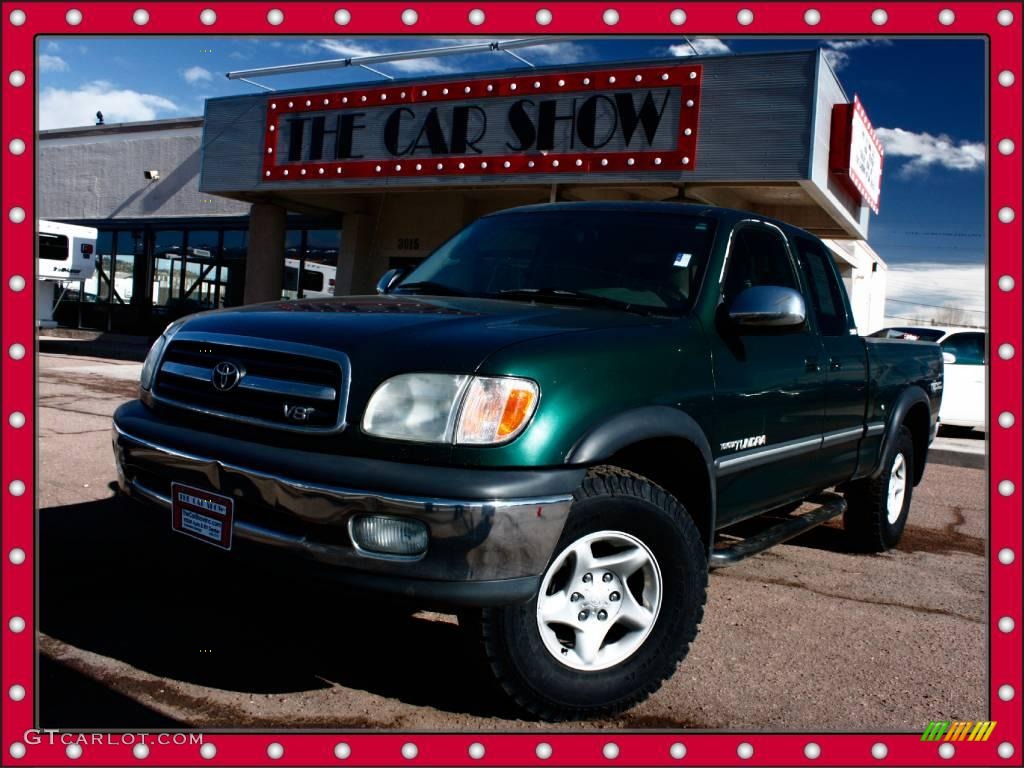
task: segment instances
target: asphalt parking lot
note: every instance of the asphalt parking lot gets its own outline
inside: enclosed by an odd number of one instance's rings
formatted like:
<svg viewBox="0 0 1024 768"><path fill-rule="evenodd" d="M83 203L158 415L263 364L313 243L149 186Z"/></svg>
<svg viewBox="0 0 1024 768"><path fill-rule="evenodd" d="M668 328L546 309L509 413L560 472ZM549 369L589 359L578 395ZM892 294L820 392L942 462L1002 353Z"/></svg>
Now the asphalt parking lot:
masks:
<svg viewBox="0 0 1024 768"><path fill-rule="evenodd" d="M476 669L453 616L423 613L239 566L215 549L174 537L162 515L115 496L109 417L120 403L135 396L139 363L44 353L39 359L39 726L46 728L282 728L474 730L558 727L519 720ZM984 471L968 466L932 464L915 492L908 528L897 551L869 556L845 553L841 529L828 525L711 576L705 621L687 660L654 697L613 721L578 723L573 728L720 729L788 731L921 731L930 720L979 720L987 711L986 499Z"/></svg>

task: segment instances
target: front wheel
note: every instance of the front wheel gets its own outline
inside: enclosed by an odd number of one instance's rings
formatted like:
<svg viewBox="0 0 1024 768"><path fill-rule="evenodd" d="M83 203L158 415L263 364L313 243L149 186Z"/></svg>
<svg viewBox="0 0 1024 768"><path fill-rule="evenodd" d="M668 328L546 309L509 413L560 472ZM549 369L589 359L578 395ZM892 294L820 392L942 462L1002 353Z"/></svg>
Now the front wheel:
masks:
<svg viewBox="0 0 1024 768"><path fill-rule="evenodd" d="M607 466L590 473L577 493L569 519L536 596L525 604L484 610L479 617L483 643L491 669L506 692L525 710L545 720L566 720L608 716L624 710L645 699L672 675L696 634L702 616L707 582L707 567L703 541L693 521L680 503L658 486L637 475Z"/></svg>
<svg viewBox="0 0 1024 768"><path fill-rule="evenodd" d="M899 426L894 449L885 469L877 478L860 480L850 485L846 493L848 507L844 519L844 527L854 547L862 551L881 552L896 546L901 538L909 513L913 488L915 459L912 435L906 426Z"/></svg>

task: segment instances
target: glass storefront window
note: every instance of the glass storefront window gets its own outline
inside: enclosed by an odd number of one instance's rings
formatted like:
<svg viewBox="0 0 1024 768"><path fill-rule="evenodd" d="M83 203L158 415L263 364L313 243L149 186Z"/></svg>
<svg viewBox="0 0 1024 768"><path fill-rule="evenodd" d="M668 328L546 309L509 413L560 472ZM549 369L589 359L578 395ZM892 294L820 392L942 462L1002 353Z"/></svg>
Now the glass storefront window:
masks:
<svg viewBox="0 0 1024 768"><path fill-rule="evenodd" d="M217 264L220 254L220 231L190 230L187 235L186 257L184 261L184 290L182 296L182 307L189 312L215 308L218 290L217 277Z"/></svg>
<svg viewBox="0 0 1024 768"><path fill-rule="evenodd" d="M244 301L245 260L247 253L247 230L226 230L223 234L223 246L218 278L220 289L218 300L218 307L240 306Z"/></svg>
<svg viewBox="0 0 1024 768"><path fill-rule="evenodd" d="M81 301L96 303L109 301L110 289L109 281L113 259L113 241L114 233L110 231L102 231L98 233L95 256L96 262L96 269L92 277L83 283ZM76 290L78 286L70 282L67 286L69 292Z"/></svg>
<svg viewBox="0 0 1024 768"><path fill-rule="evenodd" d="M183 232L179 230L164 230L153 233L153 307L166 307L176 303L181 299L181 288L183 244Z"/></svg>
<svg viewBox="0 0 1024 768"><path fill-rule="evenodd" d="M287 230L286 234L283 270L282 299L294 299L300 297L299 282L299 274L303 252L303 230Z"/></svg>
<svg viewBox="0 0 1024 768"><path fill-rule="evenodd" d="M309 230L288 230L286 237L282 298L292 299L330 296L334 294L337 261L340 243L340 233L338 229L311 229Z"/></svg>

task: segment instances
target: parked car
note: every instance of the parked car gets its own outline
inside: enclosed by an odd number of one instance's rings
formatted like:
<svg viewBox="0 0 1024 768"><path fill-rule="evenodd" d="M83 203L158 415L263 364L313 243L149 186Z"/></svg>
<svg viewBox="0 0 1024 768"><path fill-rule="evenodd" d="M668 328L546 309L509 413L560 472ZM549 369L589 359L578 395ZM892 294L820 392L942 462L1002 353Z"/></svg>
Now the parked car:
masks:
<svg viewBox="0 0 1024 768"><path fill-rule="evenodd" d="M728 565L841 514L850 547L875 553L896 546L907 522L913 489L922 478L942 390L942 359L936 344L860 338L840 277L824 244L805 231L746 212L670 203L559 203L503 211L476 220L412 271L385 274L378 295L270 303L201 314L171 325L150 351L143 369L139 401L127 402L114 415L113 441L122 489L169 516L173 530L224 550L244 550L293 574L300 565L366 593L381 592L460 611L460 624L478 640L496 677L513 700L533 715L552 720L607 716L640 702L672 675L694 639L704 611L709 566ZM772 521L737 543L716 542L717 530L809 499L812 511ZM348 616L361 633L373 629Z"/></svg>
<svg viewBox="0 0 1024 768"><path fill-rule="evenodd" d="M979 329L939 327L895 327L882 329L870 335L875 337L888 338L918 339L937 342L942 348L945 366L944 389L939 416L940 424L953 427L963 427L982 430L986 429L987 399L987 384L986 361L987 340L985 332Z"/></svg>

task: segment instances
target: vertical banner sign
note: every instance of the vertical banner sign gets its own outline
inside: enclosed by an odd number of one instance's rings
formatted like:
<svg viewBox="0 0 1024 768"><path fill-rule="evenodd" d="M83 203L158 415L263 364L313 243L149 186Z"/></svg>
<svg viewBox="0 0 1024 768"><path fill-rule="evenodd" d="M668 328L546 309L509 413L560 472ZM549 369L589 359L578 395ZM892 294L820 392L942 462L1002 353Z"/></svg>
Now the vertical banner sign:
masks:
<svg viewBox="0 0 1024 768"><path fill-rule="evenodd" d="M853 104L838 104L833 106L830 149L830 171L836 179L848 189L854 197L860 199L878 214L884 150L859 98L855 95Z"/></svg>
<svg viewBox="0 0 1024 768"><path fill-rule="evenodd" d="M543 173L676 172L694 170L702 67L667 64L662 66L567 73L530 74L422 84L402 84L329 93L294 94L268 97L262 181L285 182L386 178L392 183L403 178L530 175Z"/></svg>

